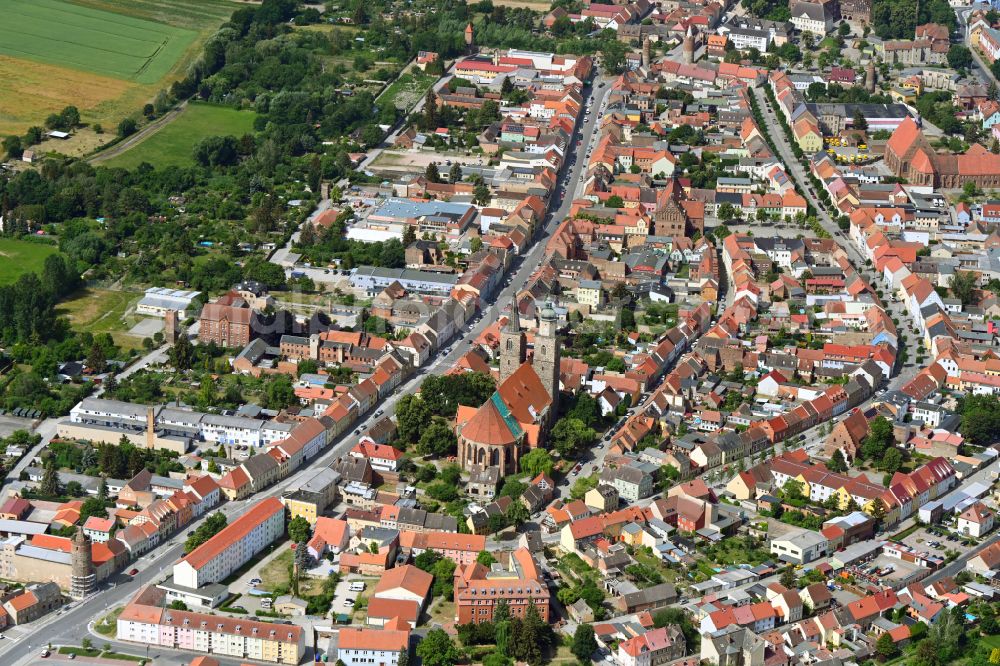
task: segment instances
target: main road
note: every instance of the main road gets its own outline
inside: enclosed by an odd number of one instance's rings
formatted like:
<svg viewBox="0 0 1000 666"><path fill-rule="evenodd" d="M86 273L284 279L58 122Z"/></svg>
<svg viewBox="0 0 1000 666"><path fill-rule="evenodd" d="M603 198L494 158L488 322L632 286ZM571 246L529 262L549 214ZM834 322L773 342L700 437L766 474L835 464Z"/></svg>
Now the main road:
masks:
<svg viewBox="0 0 1000 666"><path fill-rule="evenodd" d="M391 415L400 397L415 392L425 375L443 373L468 351L472 343L501 313L503 308L543 261L545 244L571 207L572 196L562 196L563 191L573 193L585 167L583 156L576 154L575 145L589 146L600 113L583 114L585 110L600 108L609 89L608 79L598 78L594 87L585 89L584 107L581 111L582 120L568 148L568 159L564 166L544 225L528 252L518 260L495 299L476 323L463 328L455 341L378 405L377 409ZM121 582L105 586L96 594L81 602L73 603L60 614L50 614L33 625L16 640L0 642L0 664L32 663L40 646L50 643L54 645L79 645L84 638L89 638L99 645L106 639L89 633L88 625L127 600L143 585L160 579L181 556L186 533L194 528L194 523L134 565L140 570L135 579L120 576ZM355 428L367 428L379 418L372 415L355 425L305 468L247 500L226 503L220 509L230 521L244 512L249 505L267 497L279 497L288 490L298 488L318 469L328 465L347 452L356 442ZM151 656L172 660L177 653L159 646L152 648ZM247 663L246 659L230 661L222 658L221 663ZM135 645L133 652L140 652L143 646Z"/></svg>
<svg viewBox="0 0 1000 666"><path fill-rule="evenodd" d="M844 249L856 270L875 288L879 279L878 274L868 267L865 259L849 237L844 234L820 202L806 171L800 161L794 156L781 120L770 104L767 95L760 87L749 89L756 100L768 132L781 158L800 191L816 211L816 216L822 227L839 246ZM914 362L920 347L920 335L911 330L906 340L908 362L901 367L897 368L898 372L892 379L889 385L889 390L899 389L919 371ZM883 305L892 318L900 322L898 333L903 334L908 315L902 305L891 298Z"/></svg>

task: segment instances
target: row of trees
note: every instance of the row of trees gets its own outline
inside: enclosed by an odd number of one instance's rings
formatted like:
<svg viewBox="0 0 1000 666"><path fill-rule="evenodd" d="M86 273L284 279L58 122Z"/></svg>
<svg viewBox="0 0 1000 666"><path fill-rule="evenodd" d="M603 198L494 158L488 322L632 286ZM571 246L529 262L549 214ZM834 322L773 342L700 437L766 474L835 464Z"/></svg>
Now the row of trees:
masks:
<svg viewBox="0 0 1000 666"><path fill-rule="evenodd" d="M543 663L546 655L555 644L557 638L550 625L544 622L533 604L529 605L523 619L513 616L506 601L502 600L495 605L492 621L458 625L456 629L460 640L465 646L494 645L495 650L483 658L484 666L488 664L492 666L509 665L513 660L525 662L533 666ZM580 651L584 648L585 638L582 637Z"/></svg>
<svg viewBox="0 0 1000 666"><path fill-rule="evenodd" d="M189 553L202 544L206 542L224 529L228 523L226 516L220 512L216 512L210 516L203 522L189 535L185 541L185 552Z"/></svg>

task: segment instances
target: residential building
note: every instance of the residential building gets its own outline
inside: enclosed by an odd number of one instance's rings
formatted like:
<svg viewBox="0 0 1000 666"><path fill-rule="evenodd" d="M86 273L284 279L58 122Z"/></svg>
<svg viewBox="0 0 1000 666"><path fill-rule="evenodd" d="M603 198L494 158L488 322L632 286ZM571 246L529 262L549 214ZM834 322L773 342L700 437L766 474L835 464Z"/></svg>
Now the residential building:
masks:
<svg viewBox="0 0 1000 666"><path fill-rule="evenodd" d="M220 582L284 534L285 522L285 508L277 498L267 498L256 503L238 518L209 540L182 558L173 568L173 581L177 585L195 590L204 585Z"/></svg>
<svg viewBox="0 0 1000 666"><path fill-rule="evenodd" d="M549 621L551 593L542 576L541 571L530 552L524 548L520 548L507 555L507 563L497 563L488 568L478 563L456 567L455 586L456 624L492 622L494 606L501 600L506 601L513 616L524 618L529 604L535 607L544 623Z"/></svg>

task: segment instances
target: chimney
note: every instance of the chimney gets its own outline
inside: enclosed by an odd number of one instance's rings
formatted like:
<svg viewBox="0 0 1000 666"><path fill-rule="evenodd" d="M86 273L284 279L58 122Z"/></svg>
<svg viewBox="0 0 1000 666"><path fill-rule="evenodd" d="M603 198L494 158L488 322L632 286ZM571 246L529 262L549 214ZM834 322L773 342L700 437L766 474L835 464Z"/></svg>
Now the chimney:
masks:
<svg viewBox="0 0 1000 666"><path fill-rule="evenodd" d="M155 414L153 406L147 406L147 412L146 443L146 448L151 450L155 448Z"/></svg>
<svg viewBox="0 0 1000 666"><path fill-rule="evenodd" d="M309 336L309 355L312 360L319 360L319 351L320 339L319 334L315 333Z"/></svg>

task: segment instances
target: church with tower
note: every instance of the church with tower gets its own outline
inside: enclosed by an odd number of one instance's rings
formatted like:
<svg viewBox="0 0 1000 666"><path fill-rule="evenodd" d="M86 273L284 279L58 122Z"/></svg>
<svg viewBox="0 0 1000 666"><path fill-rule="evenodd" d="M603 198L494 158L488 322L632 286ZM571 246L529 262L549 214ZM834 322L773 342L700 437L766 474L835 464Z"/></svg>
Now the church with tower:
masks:
<svg viewBox="0 0 1000 666"><path fill-rule="evenodd" d="M456 416L459 462L463 469L470 472L496 466L501 478L519 470L520 456L543 443L545 434L552 426L558 411L560 384L560 354L556 332L558 319L552 303L545 303L538 313L538 326L534 341L531 360L527 361L527 336L521 328L516 298L511 305L511 314L501 333L499 352L499 384L490 399L479 408L460 406Z"/></svg>

